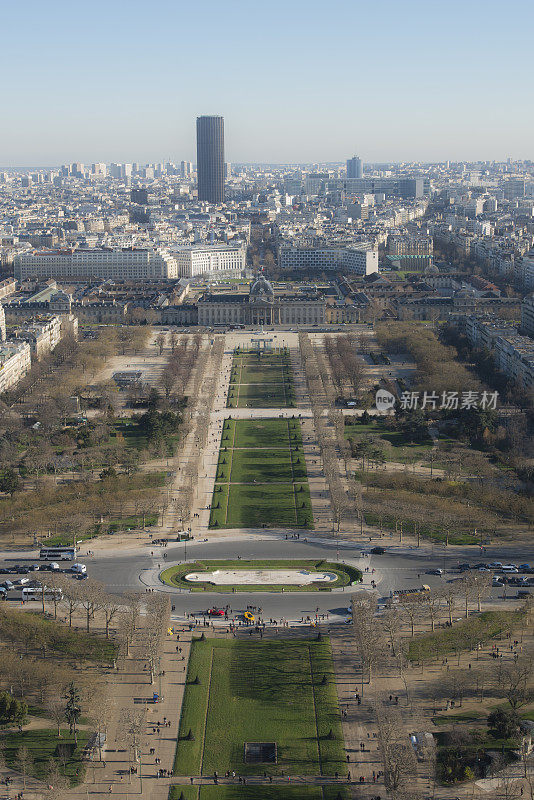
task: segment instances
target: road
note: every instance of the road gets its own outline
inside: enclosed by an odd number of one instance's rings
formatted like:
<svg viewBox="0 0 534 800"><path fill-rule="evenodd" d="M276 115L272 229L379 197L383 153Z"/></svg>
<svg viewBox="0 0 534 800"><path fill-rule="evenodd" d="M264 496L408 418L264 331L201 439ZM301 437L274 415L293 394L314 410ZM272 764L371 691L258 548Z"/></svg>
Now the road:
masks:
<svg viewBox="0 0 534 800"><path fill-rule="evenodd" d="M170 592L177 617L187 613L201 612L213 605L224 605L229 602L234 610L243 610L249 605L262 606L264 617L284 618L294 621L319 609L319 613L344 617L350 591L276 593L272 592L208 593L192 593L164 587L159 580L159 571L177 562L211 559L234 559L261 560L289 558L328 560L344 562L364 570L363 588L370 588L370 581L375 580L379 596L386 597L395 589L413 587L426 583L432 588L437 588L446 581L460 577L456 566L463 561L479 561L479 553L472 548L452 548L424 545L418 548L401 544L387 544L387 539L382 540L387 550L384 555L369 555L369 543L346 542L316 537L309 533L298 540L278 534L236 536L170 545L164 549L160 547L146 548L146 552L115 552L83 559L87 565L89 575L104 583L111 592L121 593L128 590L152 588ZM511 548L505 553L494 548L480 560L525 560L525 552ZM444 570L443 577L425 574L427 570L438 567ZM534 547L530 561L534 563ZM516 591L512 587L509 592L512 596ZM493 594L497 597L498 589Z"/></svg>

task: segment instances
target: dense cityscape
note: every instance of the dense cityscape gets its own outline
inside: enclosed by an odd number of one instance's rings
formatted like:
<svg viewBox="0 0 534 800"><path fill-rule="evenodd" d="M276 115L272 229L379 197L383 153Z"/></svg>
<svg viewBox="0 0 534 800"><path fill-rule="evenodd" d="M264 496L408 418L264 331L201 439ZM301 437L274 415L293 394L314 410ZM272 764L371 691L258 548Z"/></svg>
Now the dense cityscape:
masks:
<svg viewBox="0 0 534 800"><path fill-rule="evenodd" d="M409 0L403 4L271 2L267 8L229 4L93 3L91 9L56 1L11 5L3 10L3 124L0 138L0 800L436 800L534 800L534 165L526 81L532 69L532 9L523 0L451 2L444 8Z"/></svg>

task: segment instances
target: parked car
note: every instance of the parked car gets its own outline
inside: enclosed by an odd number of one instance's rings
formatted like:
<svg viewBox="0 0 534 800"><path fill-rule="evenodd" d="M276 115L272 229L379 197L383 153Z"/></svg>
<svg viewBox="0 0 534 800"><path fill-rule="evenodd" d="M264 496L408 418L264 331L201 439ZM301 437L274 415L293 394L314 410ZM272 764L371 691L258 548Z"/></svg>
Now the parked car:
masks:
<svg viewBox="0 0 534 800"><path fill-rule="evenodd" d="M430 569L426 571L426 574L432 575L436 575L440 576L443 575L443 570L439 568L433 568L435 569Z"/></svg>
<svg viewBox="0 0 534 800"><path fill-rule="evenodd" d="M471 567L469 563L468 562L464 562L464 563L459 564L458 569L461 571L465 571L471 569Z"/></svg>
<svg viewBox="0 0 534 800"><path fill-rule="evenodd" d="M14 585L11 581L7 580L0 584L0 586L6 589L6 591L10 591L13 590L14 586Z"/></svg>
<svg viewBox="0 0 534 800"><path fill-rule="evenodd" d="M206 613L207 613L208 616L224 616L224 609L221 609L213 607L213 608L208 609Z"/></svg>
<svg viewBox="0 0 534 800"><path fill-rule="evenodd" d="M518 567L512 564L508 564L506 565L502 565L500 568L501 571L507 573L518 573L519 569L518 571Z"/></svg>
<svg viewBox="0 0 534 800"><path fill-rule="evenodd" d="M494 569L500 569L502 566L502 562L500 562L494 561L487 564L487 567Z"/></svg>
<svg viewBox="0 0 534 800"><path fill-rule="evenodd" d="M492 586L495 587L503 587L504 585L504 583L500 580L497 578L493 578L492 582Z"/></svg>
<svg viewBox="0 0 534 800"><path fill-rule="evenodd" d="M518 568L521 570L525 571L526 570L530 570L530 565L527 563L521 563L523 564L519 564Z"/></svg>

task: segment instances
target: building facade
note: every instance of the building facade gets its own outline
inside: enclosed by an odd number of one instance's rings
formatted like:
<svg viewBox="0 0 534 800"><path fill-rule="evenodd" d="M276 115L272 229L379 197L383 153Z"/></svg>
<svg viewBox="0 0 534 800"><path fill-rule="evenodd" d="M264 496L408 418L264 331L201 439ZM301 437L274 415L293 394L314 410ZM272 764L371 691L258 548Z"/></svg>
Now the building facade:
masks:
<svg viewBox="0 0 534 800"><path fill-rule="evenodd" d="M284 269L343 270L363 275L367 275L378 272L378 252L373 250L360 250L349 248L320 248L294 247L282 245L279 252L279 266Z"/></svg>
<svg viewBox="0 0 534 800"><path fill-rule="evenodd" d="M27 373L31 367L31 352L30 345L26 342L11 342L0 345L0 394L15 386Z"/></svg>
<svg viewBox="0 0 534 800"><path fill-rule="evenodd" d="M60 316L47 316L49 317L36 318L30 321L22 327L14 331L14 336L15 340L27 342L30 346L31 354L34 359L39 360L44 356L53 351L61 339L62 335L62 326Z"/></svg>
<svg viewBox="0 0 534 800"><path fill-rule="evenodd" d="M241 246L222 246L185 248L174 253L177 263L178 277L190 278L199 275L205 275L214 274L239 276L246 267L246 249Z"/></svg>
<svg viewBox="0 0 534 800"><path fill-rule="evenodd" d="M226 325L245 325L249 326L270 325L320 324L325 322L326 302L324 298L317 295L292 295L276 294L268 281L261 276L251 287L249 295L244 294L216 293L208 292L197 301L198 315L198 324L207 326Z"/></svg>
<svg viewBox="0 0 534 800"><path fill-rule="evenodd" d="M356 156L354 156L346 161L346 166L347 178L354 179L361 179L363 176L363 167L361 159Z"/></svg>
<svg viewBox="0 0 534 800"><path fill-rule="evenodd" d="M224 202L224 121L222 116L202 116L197 118L196 124L197 128L197 166L198 200L217 204Z"/></svg>
<svg viewBox="0 0 534 800"><path fill-rule="evenodd" d="M523 333L530 337L534 338L534 295L530 295L525 297L522 303L521 310L521 329Z"/></svg>
<svg viewBox="0 0 534 800"><path fill-rule="evenodd" d="M73 249L35 251L17 256L14 261L14 273L16 279L23 280L31 277L82 280L94 278L126 280L133 279L175 279L177 275L177 262L167 251L159 249L127 248L113 249L107 248Z"/></svg>

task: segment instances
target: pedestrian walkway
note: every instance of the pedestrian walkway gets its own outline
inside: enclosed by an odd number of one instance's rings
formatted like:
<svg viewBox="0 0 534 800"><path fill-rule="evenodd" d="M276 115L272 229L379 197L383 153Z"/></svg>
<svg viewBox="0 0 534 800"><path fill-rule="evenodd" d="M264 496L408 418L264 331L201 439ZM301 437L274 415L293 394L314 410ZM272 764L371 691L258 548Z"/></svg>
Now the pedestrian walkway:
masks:
<svg viewBox="0 0 534 800"><path fill-rule="evenodd" d="M154 685L150 684L144 662L135 655L135 644L132 649L133 655L128 659L124 670L113 675L110 682L111 696L107 729L107 738L102 762L96 761L88 766L86 783L66 793L69 799L90 797L97 800L111 795L119 800L127 800L139 795L148 800L168 800L170 777L158 778L158 770L172 771L190 647L191 634L180 627L179 633L166 638L161 658L160 673L156 678ZM141 712L144 718L140 740L140 759L136 763L124 733L123 717L134 712ZM159 694L159 702L152 702L154 691ZM134 774L129 771L131 767L137 770Z"/></svg>

